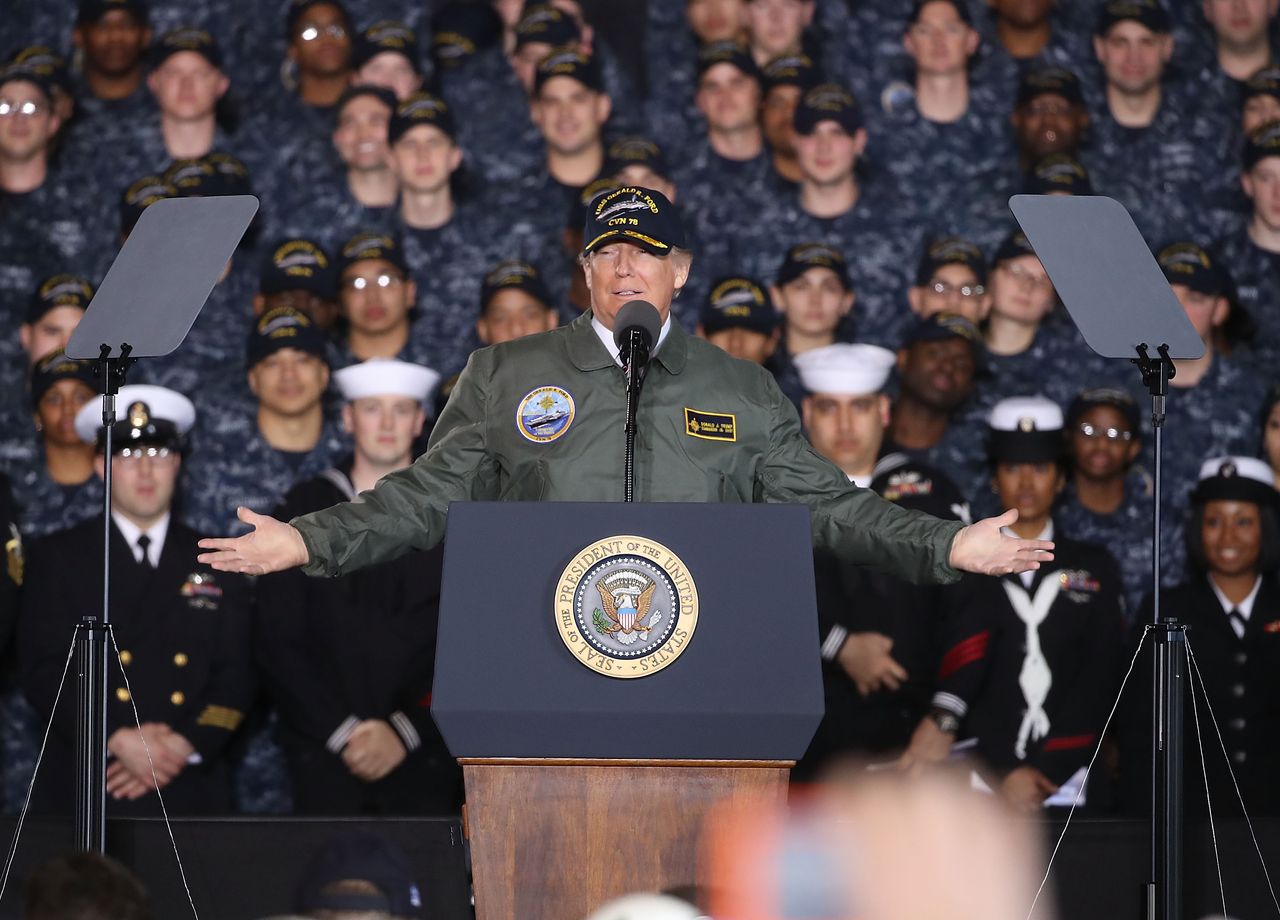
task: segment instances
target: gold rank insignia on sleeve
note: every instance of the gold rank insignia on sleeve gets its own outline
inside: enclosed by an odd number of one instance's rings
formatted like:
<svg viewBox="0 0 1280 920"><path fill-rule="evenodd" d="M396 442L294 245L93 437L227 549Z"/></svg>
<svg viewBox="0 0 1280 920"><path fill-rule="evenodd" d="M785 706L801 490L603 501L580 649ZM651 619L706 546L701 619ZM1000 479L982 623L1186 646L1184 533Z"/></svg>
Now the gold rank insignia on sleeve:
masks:
<svg viewBox="0 0 1280 920"><path fill-rule="evenodd" d="M20 533L14 524L9 524L9 537L5 543L5 550L8 575L15 585L21 587L23 581L24 565L23 545Z"/></svg>
<svg viewBox="0 0 1280 920"><path fill-rule="evenodd" d="M197 725L218 728L233 732L243 721L244 715L241 711L222 706L210 704L206 706L197 719Z"/></svg>
<svg viewBox="0 0 1280 920"><path fill-rule="evenodd" d="M693 437L709 440L732 442L736 441L736 418L735 414L706 412L686 407L684 410L686 434Z"/></svg>

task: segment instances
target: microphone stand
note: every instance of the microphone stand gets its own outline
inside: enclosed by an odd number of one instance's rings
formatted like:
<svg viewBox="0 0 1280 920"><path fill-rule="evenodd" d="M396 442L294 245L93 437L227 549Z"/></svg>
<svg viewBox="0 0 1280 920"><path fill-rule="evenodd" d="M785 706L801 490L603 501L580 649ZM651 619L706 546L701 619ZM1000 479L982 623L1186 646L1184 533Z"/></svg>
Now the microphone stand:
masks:
<svg viewBox="0 0 1280 920"><path fill-rule="evenodd" d="M624 502L634 502L634 451L637 428L636 417L639 397L645 374L650 348L646 334L640 328L633 328L628 331L622 354L627 387L624 462Z"/></svg>

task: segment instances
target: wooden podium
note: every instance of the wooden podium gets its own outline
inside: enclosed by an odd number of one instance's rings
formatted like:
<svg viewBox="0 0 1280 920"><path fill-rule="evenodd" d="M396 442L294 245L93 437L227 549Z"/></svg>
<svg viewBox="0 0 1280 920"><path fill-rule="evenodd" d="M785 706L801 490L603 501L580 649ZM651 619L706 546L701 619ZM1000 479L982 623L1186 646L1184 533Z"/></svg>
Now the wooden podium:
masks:
<svg viewBox="0 0 1280 920"><path fill-rule="evenodd" d="M581 920L602 903L621 894L705 883L700 848L704 819L713 808L778 804L786 799L789 769L807 746L824 711L808 510L797 506L680 504L470 503L450 507L432 711L450 750L463 766L466 794L463 824L471 849L477 920ZM634 679L619 679L585 665L567 634L590 631L598 587L588 583L595 565L614 565L614 557L596 550L619 542L625 547L655 541L679 559L678 573L696 584L696 627L675 658L625 659L619 668L645 672ZM641 549L618 565L643 569L646 559L657 582L676 566ZM583 598L585 617L565 628L566 597ZM580 559L585 575L578 591L564 591L563 577ZM673 623L685 623L687 593L663 610Z"/></svg>
<svg viewBox="0 0 1280 920"><path fill-rule="evenodd" d="M700 831L709 810L727 803L757 806L785 802L790 762L535 759L462 759L467 797L464 827L470 841L477 920L559 920L583 918L606 900L639 890L658 890L703 883Z"/></svg>

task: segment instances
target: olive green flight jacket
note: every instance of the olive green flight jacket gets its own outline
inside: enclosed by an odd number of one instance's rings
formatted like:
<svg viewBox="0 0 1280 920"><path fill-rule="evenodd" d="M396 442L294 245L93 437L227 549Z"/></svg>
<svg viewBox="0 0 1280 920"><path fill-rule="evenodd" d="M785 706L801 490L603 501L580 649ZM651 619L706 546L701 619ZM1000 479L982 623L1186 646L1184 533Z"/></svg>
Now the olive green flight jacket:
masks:
<svg viewBox="0 0 1280 920"><path fill-rule="evenodd" d="M355 501L292 519L309 552L307 574L334 576L417 549L428 549L444 538L448 505L455 501L622 501L626 393L623 373L596 334L588 311L569 325L473 353L433 431L427 451L407 468L389 475ZM849 482L845 474L814 451L804 437L796 410L764 368L734 358L673 324L650 364L638 408L635 500L643 502L766 502L804 504L810 507L814 542L851 563L868 564L913 581L951 582L960 575L948 562L952 542L962 525L899 507ZM553 435L543 442L529 438L530 396L538 403L544 388L558 388L572 399L572 416L531 432Z"/></svg>

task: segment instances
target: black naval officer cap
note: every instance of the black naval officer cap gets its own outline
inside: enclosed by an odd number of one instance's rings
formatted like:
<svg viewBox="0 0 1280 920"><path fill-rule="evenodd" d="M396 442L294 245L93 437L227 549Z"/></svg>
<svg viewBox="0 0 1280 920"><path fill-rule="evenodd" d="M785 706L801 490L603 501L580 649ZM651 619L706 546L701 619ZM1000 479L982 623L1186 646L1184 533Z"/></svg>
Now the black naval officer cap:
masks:
<svg viewBox="0 0 1280 920"><path fill-rule="evenodd" d="M376 835L360 831L344 833L323 843L305 868L296 890L293 907L298 913L309 915L322 911L370 913L398 918L422 917L422 895L413 877L408 859L400 848ZM334 891L334 882L361 881L372 887L372 891L351 892L344 889Z"/></svg>
<svg viewBox="0 0 1280 920"><path fill-rule="evenodd" d="M80 0L77 16L77 24L82 25L97 23L102 17L111 12L119 10L128 13L139 24L146 25L149 19L149 9L147 3L142 0Z"/></svg>
<svg viewBox="0 0 1280 920"><path fill-rule="evenodd" d="M1122 389L1111 387L1099 387L1084 390L1073 399L1067 411L1065 420L1068 427L1073 427L1078 424L1083 415L1091 409L1100 406L1111 407L1123 415L1131 432L1138 433L1140 424L1140 410L1132 395Z"/></svg>
<svg viewBox="0 0 1280 920"><path fill-rule="evenodd" d="M521 290L548 309L552 309L553 299L536 267L524 260L504 260L489 270L482 280L480 300L480 313L485 312L494 296L502 290L513 289Z"/></svg>
<svg viewBox="0 0 1280 920"><path fill-rule="evenodd" d="M535 72L534 85L534 95L538 96L547 82L553 78L561 76L568 77L575 80L588 89L595 92L602 92L604 88L602 75L598 60L593 56L585 54L573 47L555 49L540 62Z"/></svg>
<svg viewBox="0 0 1280 920"><path fill-rule="evenodd" d="M647 137L635 136L625 136L612 141L606 149L605 164L601 174L605 176L614 176L628 166L644 166L663 178L670 179L672 175L662 150L657 143Z"/></svg>
<svg viewBox="0 0 1280 920"><path fill-rule="evenodd" d="M403 274L408 275L409 271L402 247L391 235L379 232L361 232L354 235L345 242L340 251L337 270L339 277L351 266L361 261L380 260L388 262Z"/></svg>
<svg viewBox="0 0 1280 920"><path fill-rule="evenodd" d="M986 283L987 269L985 258L977 245L970 240L957 236L946 236L930 242L923 253L917 270L916 281L917 285L928 284L938 269L946 265L962 265L968 267L974 274L980 285Z"/></svg>
<svg viewBox="0 0 1280 920"><path fill-rule="evenodd" d="M1223 456L1207 460L1201 466L1197 484L1191 494L1191 501L1197 505L1210 501L1245 501L1254 503L1262 507L1280 508L1280 493L1276 492L1274 470L1264 461L1255 457L1233 456Z"/></svg>
<svg viewBox="0 0 1280 920"><path fill-rule="evenodd" d="M1163 5L1156 0L1109 0L1099 8L1095 31L1097 36L1105 36L1113 26L1122 21L1134 21L1146 27L1154 33L1168 33L1170 29L1169 15Z"/></svg>
<svg viewBox="0 0 1280 920"><path fill-rule="evenodd" d="M296 237L279 241L265 252L259 275L259 293L266 295L302 290L326 300L335 300L337 295L337 272L329 255L319 243L305 238Z"/></svg>
<svg viewBox="0 0 1280 920"><path fill-rule="evenodd" d="M146 208L157 201L167 198L177 198L182 196L179 190L159 176L152 175L140 178L128 186L122 194L120 206L121 231L125 234L130 233Z"/></svg>
<svg viewBox="0 0 1280 920"><path fill-rule="evenodd" d="M126 385L119 389L116 399L116 421L112 427L113 452L118 452L128 448L147 446L181 450L185 449L185 436L195 422L195 408L187 397L169 388L151 385ZM100 452L105 446L102 424L102 403L100 397L86 403L76 414L75 429L83 442L96 444Z"/></svg>
<svg viewBox="0 0 1280 920"><path fill-rule="evenodd" d="M1012 396L999 401L992 408L988 417L989 429L987 443L989 458L995 462L1026 463L1057 462L1065 456L1064 420L1062 411L1058 404L1044 396Z"/></svg>
<svg viewBox="0 0 1280 920"><path fill-rule="evenodd" d="M440 71L454 69L476 54L498 46L504 33L504 26L500 16L491 3L454 0L438 8L431 19L431 44L433 57Z"/></svg>
<svg viewBox="0 0 1280 920"><path fill-rule="evenodd" d="M352 52L351 65L353 70L358 70L380 53L398 53L408 61L416 73L421 73L420 50L416 34L407 24L394 20L380 20L362 31L355 41Z"/></svg>
<svg viewBox="0 0 1280 920"><path fill-rule="evenodd" d="M37 407L46 392L60 381L68 379L79 381L96 393L97 383L95 373L96 366L93 361L72 359L66 356L64 350L60 348L40 359L32 368L30 374L30 392L32 405Z"/></svg>
<svg viewBox="0 0 1280 920"><path fill-rule="evenodd" d="M328 364L328 341L324 333L304 313L289 307L280 307L266 311L258 320L249 336L247 346L247 365L250 369L279 350L290 348L312 355Z"/></svg>
<svg viewBox="0 0 1280 920"><path fill-rule="evenodd" d="M589 253L610 242L623 241L638 246L655 255L664 256L677 248L687 248L685 231L674 205L660 192L635 186L624 186L603 193L596 197L588 208L583 235L583 253Z"/></svg>
<svg viewBox="0 0 1280 920"><path fill-rule="evenodd" d="M1048 67L1030 70L1023 75L1019 83L1016 101L1016 106L1020 108L1044 95L1057 95L1078 106L1082 106L1084 102L1080 82L1076 74L1068 69L1060 67Z"/></svg>
<svg viewBox="0 0 1280 920"><path fill-rule="evenodd" d="M576 21L564 11L549 3L527 3L515 27L515 49L518 50L529 44L547 44L553 47L560 47L578 42L581 38L581 31Z"/></svg>
<svg viewBox="0 0 1280 920"><path fill-rule="evenodd" d="M86 310L94 295L94 288L88 280L80 276L67 273L59 273L46 278L38 285L28 303L24 319L24 324L31 325L37 322L52 310L62 307L70 307Z"/></svg>
<svg viewBox="0 0 1280 920"><path fill-rule="evenodd" d="M1035 163L1024 179L1024 194L1048 194L1093 195L1093 189L1086 169L1079 160L1065 153L1056 153L1043 158Z"/></svg>
<svg viewBox="0 0 1280 920"><path fill-rule="evenodd" d="M391 119L388 134L388 143L395 144L410 130L421 125L427 125L435 127L451 138L455 138L456 125L450 106L441 97L425 91L419 91L410 95L397 106Z"/></svg>
<svg viewBox="0 0 1280 920"><path fill-rule="evenodd" d="M769 335L778 327L779 315L766 288L754 279L738 276L718 279L713 285L707 301L700 314L699 321L706 335L732 328L742 328Z"/></svg>
<svg viewBox="0 0 1280 920"><path fill-rule="evenodd" d="M825 268L831 270L836 276L843 288L847 291L852 289L852 285L846 259L840 250L825 243L813 241L801 243L791 247L787 252L776 277L776 284L780 286L790 283L800 277L807 271L814 268Z"/></svg>
<svg viewBox="0 0 1280 920"><path fill-rule="evenodd" d="M697 73L699 80L712 67L721 63L728 63L745 75L760 83L761 79L760 71L748 47L736 41L724 40L709 43L699 49L697 60Z"/></svg>
<svg viewBox="0 0 1280 920"><path fill-rule="evenodd" d="M1229 273L1206 249L1191 241L1178 241L1163 247L1155 257L1169 284L1181 284L1197 292L1210 296L1221 296L1232 298L1233 286Z"/></svg>
<svg viewBox="0 0 1280 920"><path fill-rule="evenodd" d="M785 86L793 86L805 90L822 82L822 75L810 56L801 52L784 54L769 61L761 71L760 75L764 94L778 87Z"/></svg>
<svg viewBox="0 0 1280 920"><path fill-rule="evenodd" d="M174 54L186 51L194 52L204 58L212 67L221 70L223 61L221 49L212 35L207 30L191 27L182 27L167 32L152 44L150 51L150 69L157 69Z"/></svg>
<svg viewBox="0 0 1280 920"><path fill-rule="evenodd" d="M1280 121L1273 121L1259 127L1247 139L1244 148L1243 167L1246 172L1252 169L1257 163L1266 158L1280 156Z"/></svg>

